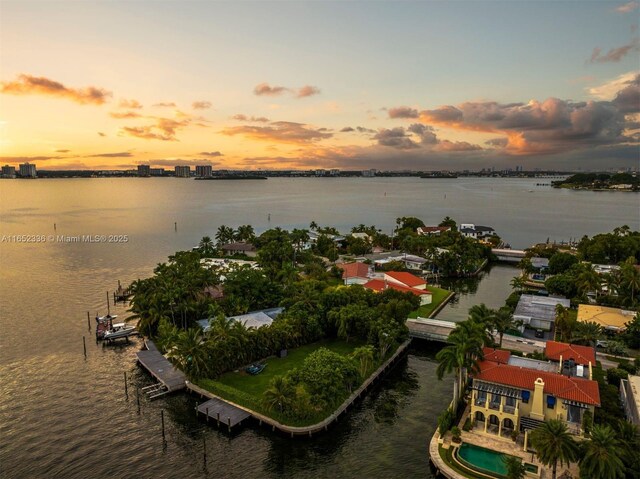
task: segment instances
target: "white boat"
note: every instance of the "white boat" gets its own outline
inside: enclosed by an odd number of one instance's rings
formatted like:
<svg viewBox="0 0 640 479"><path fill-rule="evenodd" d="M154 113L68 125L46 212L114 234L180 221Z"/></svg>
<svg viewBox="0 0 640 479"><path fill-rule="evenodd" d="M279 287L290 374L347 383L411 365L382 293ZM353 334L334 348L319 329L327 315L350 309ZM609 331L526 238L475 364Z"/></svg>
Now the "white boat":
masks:
<svg viewBox="0 0 640 479"><path fill-rule="evenodd" d="M137 332L134 326L127 325L126 323L119 323L115 324L112 324L111 328L104 333L103 339L108 340L113 340L121 338L124 338L137 333Z"/></svg>

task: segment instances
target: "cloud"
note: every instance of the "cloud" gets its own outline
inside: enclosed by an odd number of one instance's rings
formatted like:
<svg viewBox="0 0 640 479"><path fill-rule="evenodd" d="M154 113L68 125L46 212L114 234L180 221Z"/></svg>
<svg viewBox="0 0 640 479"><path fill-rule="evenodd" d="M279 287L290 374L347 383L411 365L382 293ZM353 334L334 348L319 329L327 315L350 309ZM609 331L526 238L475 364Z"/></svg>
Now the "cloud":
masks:
<svg viewBox="0 0 640 479"><path fill-rule="evenodd" d="M84 156L87 158L96 158L100 157L107 158L127 158L135 156L130 152L116 152L114 153L101 153L89 155Z"/></svg>
<svg viewBox="0 0 640 479"><path fill-rule="evenodd" d="M167 107L167 108L171 107L175 107L177 106L176 103L170 102L161 102L151 105L154 107Z"/></svg>
<svg viewBox="0 0 640 479"><path fill-rule="evenodd" d="M506 138L496 138L485 141L485 144L496 147L501 148L502 148L506 147L508 143L508 139Z"/></svg>
<svg viewBox="0 0 640 479"><path fill-rule="evenodd" d="M238 121L249 122L261 122L265 123L270 121L268 118L264 117L257 117L253 116L249 117L247 115L241 114L236 114L231 117L231 119Z"/></svg>
<svg viewBox="0 0 640 479"><path fill-rule="evenodd" d="M216 157L223 156L221 152L219 151L215 151L211 152L200 152L199 155L212 157Z"/></svg>
<svg viewBox="0 0 640 479"><path fill-rule="evenodd" d="M26 74L22 74L17 77L17 80L10 82L4 82L0 83L0 91L5 94L22 95L36 94L54 96L71 100L81 104L93 104L100 105L106 102L112 93L104 89L91 86L84 88L68 88L61 83L44 77L36 77Z"/></svg>
<svg viewBox="0 0 640 479"><path fill-rule="evenodd" d="M321 129L314 129L305 124L285 121L279 121L273 122L268 126L257 126L247 125L235 127L230 127L223 129L220 133L229 136L242 135L253 139L286 143L301 144L306 144L330 138L334 135Z"/></svg>
<svg viewBox="0 0 640 479"><path fill-rule="evenodd" d="M388 109L388 114L389 118L395 119L400 118L407 119L411 119L418 118L419 114L417 110L406 106L399 106L401 107L396 107Z"/></svg>
<svg viewBox="0 0 640 479"><path fill-rule="evenodd" d="M457 141L453 142L448 140L442 140L438 142L437 149L441 151L474 151L483 149L479 145L475 145L464 141Z"/></svg>
<svg viewBox="0 0 640 479"><path fill-rule="evenodd" d="M256 96L279 96L285 93L290 93L296 98L300 99L320 94L320 90L318 87L307 85L297 88L291 88L283 86L272 86L267 83L262 83L255 86L253 91Z"/></svg>
<svg viewBox="0 0 640 479"><path fill-rule="evenodd" d="M640 4L638 1L631 1L627 3L619 6L615 8L615 11L621 13L629 13L638 8Z"/></svg>
<svg viewBox="0 0 640 479"><path fill-rule="evenodd" d="M97 132L97 134L102 137L108 136L104 133L102 132L101 132Z"/></svg>
<svg viewBox="0 0 640 479"><path fill-rule="evenodd" d="M633 83L639 74L638 72L632 71L620 75L614 79L606 82L600 85L588 88L587 91L592 97L602 100L612 100L620 90Z"/></svg>
<svg viewBox="0 0 640 479"><path fill-rule="evenodd" d="M55 152L60 153L67 153L71 151L72 150L64 149L59 149L55 150Z"/></svg>
<svg viewBox="0 0 640 479"><path fill-rule="evenodd" d="M626 45L611 49L603 56L602 51L599 47L595 47L590 58L589 63L595 63L618 62L630 52L640 50L638 39L636 38Z"/></svg>
<svg viewBox="0 0 640 479"><path fill-rule="evenodd" d="M7 163L22 163L29 162L46 161L59 159L63 159L68 158L63 156L2 156L0 158L0 162Z"/></svg>
<svg viewBox="0 0 640 479"><path fill-rule="evenodd" d="M437 144L438 140L433 128L430 126L418 123L410 125L406 130L419 136L423 145L430 145Z"/></svg>
<svg viewBox="0 0 640 479"><path fill-rule="evenodd" d="M142 104L136 100L132 99L133 100L122 99L119 103L119 108L132 109L139 109L144 108Z"/></svg>
<svg viewBox="0 0 640 479"><path fill-rule="evenodd" d="M112 118L117 119L130 119L143 117L139 113L131 111L127 111L129 112L110 112L109 114Z"/></svg>
<svg viewBox="0 0 640 479"><path fill-rule="evenodd" d="M378 132L373 138L373 139L377 140L379 145L396 148L397 149L410 149L419 148L419 145L412 140L406 133L404 128L400 127L389 129L382 128Z"/></svg>
<svg viewBox="0 0 640 479"><path fill-rule="evenodd" d="M623 133L627 127L625 113L637 111L637 81L618 92L615 100L610 102L602 101L574 102L551 98L541 102L532 100L526 104L521 103L503 104L495 102L468 102L455 106L447 106L421 112L421 120L427 123L460 130L503 134L507 141L503 152L516 155L550 154L588 148L601 145L614 145L630 141ZM440 148L452 149L469 148L465 145L449 145L441 142ZM492 146L500 146L493 139Z"/></svg>
<svg viewBox="0 0 640 479"><path fill-rule="evenodd" d="M340 132L352 132L356 130L352 127L345 127L341 129Z"/></svg>
<svg viewBox="0 0 640 479"><path fill-rule="evenodd" d="M309 85L305 85L297 90L296 98L302 98L309 97L315 95L320 94L320 89L314 86Z"/></svg>
<svg viewBox="0 0 640 479"><path fill-rule="evenodd" d="M143 126L129 127L120 128L119 135L130 136L142 139L168 141L177 141L176 133L181 130L192 124L199 126L206 127L206 125L199 123L193 123L194 119L187 114L178 111L176 114L177 119L158 117L155 118L155 124Z"/></svg>
<svg viewBox="0 0 640 479"><path fill-rule="evenodd" d="M208 101L196 101L192 103L192 108L195 109L208 109L212 107L212 103Z"/></svg>
<svg viewBox="0 0 640 479"><path fill-rule="evenodd" d="M612 102L618 109L620 111L626 114L629 113L635 113L640 112L640 74L637 74L633 80L629 81L627 85L616 94L616 96Z"/></svg>
<svg viewBox="0 0 640 479"><path fill-rule="evenodd" d="M286 87L280 86L271 86L267 83L262 83L254 86L254 94L260 96L266 95L267 96L278 96L290 90Z"/></svg>

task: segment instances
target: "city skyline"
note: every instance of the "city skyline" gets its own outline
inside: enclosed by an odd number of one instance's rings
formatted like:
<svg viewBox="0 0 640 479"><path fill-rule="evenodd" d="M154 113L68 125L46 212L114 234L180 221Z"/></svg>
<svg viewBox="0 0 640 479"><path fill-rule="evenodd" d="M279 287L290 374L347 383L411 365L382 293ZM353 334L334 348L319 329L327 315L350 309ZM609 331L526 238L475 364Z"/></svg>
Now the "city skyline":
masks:
<svg viewBox="0 0 640 479"><path fill-rule="evenodd" d="M39 169L128 169L144 163L157 167L210 165L215 169L284 169L479 170L486 167L584 169L637 167L640 112L640 74L638 70L638 2L419 2L275 2L210 3L202 2L6 2L1 5L0 163L37 163Z"/></svg>

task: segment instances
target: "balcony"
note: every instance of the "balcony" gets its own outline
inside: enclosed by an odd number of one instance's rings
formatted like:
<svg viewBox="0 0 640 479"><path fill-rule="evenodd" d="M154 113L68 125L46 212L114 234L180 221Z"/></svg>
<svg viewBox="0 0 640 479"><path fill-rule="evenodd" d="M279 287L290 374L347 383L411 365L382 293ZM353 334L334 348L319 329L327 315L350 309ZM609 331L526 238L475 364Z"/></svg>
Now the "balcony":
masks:
<svg viewBox="0 0 640 479"><path fill-rule="evenodd" d="M504 405L503 407L503 411L510 414L514 414L516 411L516 407L514 406L510 406Z"/></svg>
<svg viewBox="0 0 640 479"><path fill-rule="evenodd" d="M490 402L489 405L489 409L496 410L500 411L500 402Z"/></svg>
<svg viewBox="0 0 640 479"><path fill-rule="evenodd" d="M476 398L475 401L475 406L484 407L486 407L486 398Z"/></svg>

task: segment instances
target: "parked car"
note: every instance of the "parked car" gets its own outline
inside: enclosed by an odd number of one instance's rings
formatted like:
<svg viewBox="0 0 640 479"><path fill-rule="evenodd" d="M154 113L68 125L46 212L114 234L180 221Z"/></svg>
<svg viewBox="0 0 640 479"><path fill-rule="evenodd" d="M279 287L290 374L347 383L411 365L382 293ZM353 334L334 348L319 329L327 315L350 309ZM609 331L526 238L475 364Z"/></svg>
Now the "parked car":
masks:
<svg viewBox="0 0 640 479"><path fill-rule="evenodd" d="M540 329L537 329L534 334L536 338L544 338L544 331Z"/></svg>
<svg viewBox="0 0 640 479"><path fill-rule="evenodd" d="M606 340L597 340L596 343L596 348L600 348L604 349L608 347L608 341Z"/></svg>

